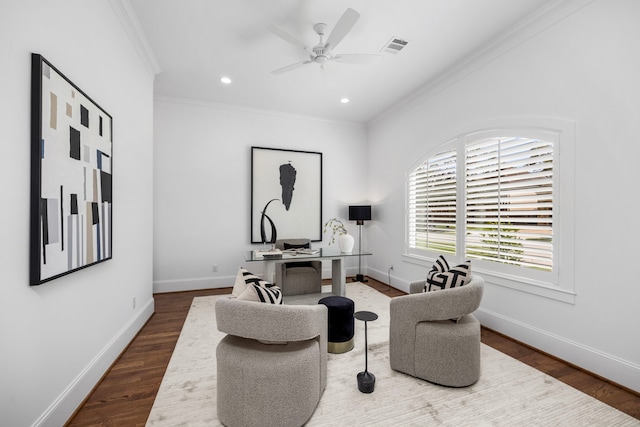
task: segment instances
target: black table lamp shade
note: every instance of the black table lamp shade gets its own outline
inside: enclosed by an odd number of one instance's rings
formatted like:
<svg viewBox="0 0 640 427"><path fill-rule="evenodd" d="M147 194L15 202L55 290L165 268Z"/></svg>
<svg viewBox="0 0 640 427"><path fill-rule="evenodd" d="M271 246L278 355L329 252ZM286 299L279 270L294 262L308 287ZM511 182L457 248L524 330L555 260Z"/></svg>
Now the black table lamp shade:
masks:
<svg viewBox="0 0 640 427"><path fill-rule="evenodd" d="M371 220L371 205L360 205L358 206L349 206L349 220L356 221L358 222L358 225L362 225L362 221L367 220Z"/></svg>

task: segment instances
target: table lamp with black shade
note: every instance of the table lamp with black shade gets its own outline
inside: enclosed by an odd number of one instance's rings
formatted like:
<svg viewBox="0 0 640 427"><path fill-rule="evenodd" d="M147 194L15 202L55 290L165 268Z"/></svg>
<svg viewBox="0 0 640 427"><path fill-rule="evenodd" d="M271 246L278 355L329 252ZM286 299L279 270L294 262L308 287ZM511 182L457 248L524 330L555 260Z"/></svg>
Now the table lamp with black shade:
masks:
<svg viewBox="0 0 640 427"><path fill-rule="evenodd" d="M362 282L367 282L364 277L361 273L361 269L362 237L362 231L361 233L362 226L366 220L371 220L371 205L358 205L354 206L349 206L349 221L356 221L358 228L359 239L358 252L358 273L356 276L355 281Z"/></svg>

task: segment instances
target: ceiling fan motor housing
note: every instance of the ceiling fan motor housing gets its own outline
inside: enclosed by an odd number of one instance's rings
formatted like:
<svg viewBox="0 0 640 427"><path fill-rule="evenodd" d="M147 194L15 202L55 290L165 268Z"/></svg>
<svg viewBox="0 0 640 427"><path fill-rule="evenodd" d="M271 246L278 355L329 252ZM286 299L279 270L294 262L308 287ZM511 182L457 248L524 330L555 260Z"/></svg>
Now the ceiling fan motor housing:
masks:
<svg viewBox="0 0 640 427"><path fill-rule="evenodd" d="M324 47L326 46L322 45L317 45L313 47L313 51L315 56L312 58L316 63L323 64L328 60L329 50Z"/></svg>

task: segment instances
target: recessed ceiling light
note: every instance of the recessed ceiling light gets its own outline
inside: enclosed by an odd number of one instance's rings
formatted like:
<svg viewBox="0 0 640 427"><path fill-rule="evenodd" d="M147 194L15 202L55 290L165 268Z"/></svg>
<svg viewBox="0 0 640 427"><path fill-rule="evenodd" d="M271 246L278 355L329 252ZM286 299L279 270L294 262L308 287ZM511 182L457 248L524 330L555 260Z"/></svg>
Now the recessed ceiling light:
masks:
<svg viewBox="0 0 640 427"><path fill-rule="evenodd" d="M231 83L231 79L229 77L225 76L224 76L220 78L220 81L224 84L229 84Z"/></svg>
<svg viewBox="0 0 640 427"><path fill-rule="evenodd" d="M349 102L350 100L349 99L345 97L346 98L343 98L339 101L344 104L350 103Z"/></svg>

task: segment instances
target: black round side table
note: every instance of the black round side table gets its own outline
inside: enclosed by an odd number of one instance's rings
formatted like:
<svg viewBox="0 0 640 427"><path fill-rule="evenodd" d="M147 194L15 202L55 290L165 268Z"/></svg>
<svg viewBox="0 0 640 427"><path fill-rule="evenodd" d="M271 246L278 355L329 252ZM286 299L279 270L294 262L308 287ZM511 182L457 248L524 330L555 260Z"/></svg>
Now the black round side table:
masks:
<svg viewBox="0 0 640 427"><path fill-rule="evenodd" d="M358 373L357 378L359 391L363 393L371 393L374 391L375 383L375 377L372 373L368 372L368 352L367 329L367 321L375 321L378 317L378 315L372 312L366 311L359 311L354 314L354 318L365 322L365 371Z"/></svg>

